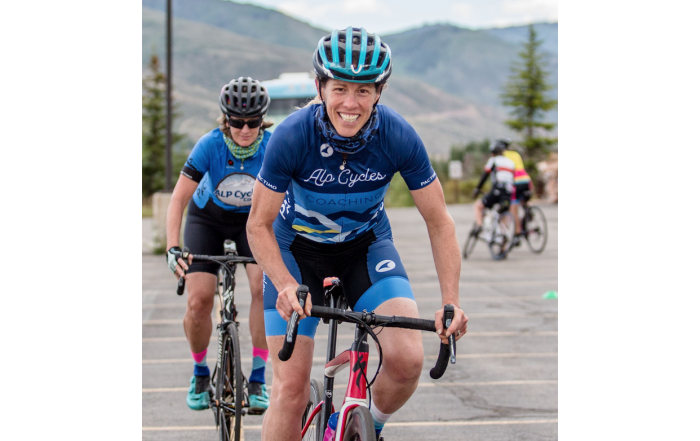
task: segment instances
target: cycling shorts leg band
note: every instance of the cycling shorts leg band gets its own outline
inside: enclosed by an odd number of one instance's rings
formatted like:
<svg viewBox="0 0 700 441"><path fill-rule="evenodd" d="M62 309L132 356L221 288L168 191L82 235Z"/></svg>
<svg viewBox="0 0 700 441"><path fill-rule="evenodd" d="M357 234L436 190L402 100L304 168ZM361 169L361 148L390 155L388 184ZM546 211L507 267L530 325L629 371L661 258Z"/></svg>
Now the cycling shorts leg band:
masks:
<svg viewBox="0 0 700 441"><path fill-rule="evenodd" d="M369 312L376 310L381 304L393 298L407 298L415 301L408 279L398 276L382 279L367 290L357 302L354 309L356 311L361 311L365 310Z"/></svg>

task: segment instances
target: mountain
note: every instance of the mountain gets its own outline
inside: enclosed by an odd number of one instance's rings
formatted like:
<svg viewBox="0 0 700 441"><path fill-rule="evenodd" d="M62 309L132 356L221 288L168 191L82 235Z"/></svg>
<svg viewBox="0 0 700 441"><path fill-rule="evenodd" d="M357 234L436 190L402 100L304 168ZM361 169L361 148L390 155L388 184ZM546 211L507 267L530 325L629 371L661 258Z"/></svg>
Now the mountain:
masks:
<svg viewBox="0 0 700 441"><path fill-rule="evenodd" d="M275 10L253 5L236 3L230 1L214 0L172 0L172 12L174 18L180 18L209 25L263 42L311 51L316 47L320 38L329 33L329 31L314 27L308 24L292 18ZM167 9L165 0L142 0L142 6L163 12Z"/></svg>
<svg viewBox="0 0 700 441"><path fill-rule="evenodd" d="M473 31L453 26L437 25L424 27L382 37L392 48L394 70L381 102L395 109L415 127L431 154L446 154L451 145L496 136L518 137L501 123L508 115L498 96L528 29L523 27ZM174 95L180 116L175 122L175 129L195 140L215 126L219 111L217 101L220 88L233 77L250 76L260 80L275 79L281 72L311 72L311 55L320 37L329 33L270 9L218 0L173 0L173 75ZM142 65L145 72L151 54L156 52L164 63L165 25L164 0L142 0ZM556 43L557 24L544 24L550 32L545 32L545 44ZM555 111L551 120L557 121Z"/></svg>
<svg viewBox="0 0 700 441"><path fill-rule="evenodd" d="M218 98L221 87L233 78L248 76L262 80L277 78L283 72L309 71L310 56L308 51L270 44L229 32L219 28L197 22L173 18L173 96L179 106L178 111L182 116L175 121L175 128L195 140L216 126L215 120L220 114ZM142 14L142 69L147 68L151 54L158 54L164 67L165 19L163 12L143 7Z"/></svg>
<svg viewBox="0 0 700 441"><path fill-rule="evenodd" d="M415 78L471 101L496 105L501 84L507 78L510 62L517 54L517 47L498 38L488 34L448 25L433 25L393 35L388 35L382 38L391 48L396 72Z"/></svg>

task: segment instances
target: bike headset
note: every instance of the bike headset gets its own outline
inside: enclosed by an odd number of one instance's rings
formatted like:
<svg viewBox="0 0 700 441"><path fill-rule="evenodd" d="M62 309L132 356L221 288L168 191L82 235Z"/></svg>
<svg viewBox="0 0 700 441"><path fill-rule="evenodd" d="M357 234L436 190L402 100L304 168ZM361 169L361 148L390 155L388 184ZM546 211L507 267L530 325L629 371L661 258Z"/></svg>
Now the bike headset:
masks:
<svg viewBox="0 0 700 441"><path fill-rule="evenodd" d="M260 82L249 77L241 77L232 80L222 88L219 102L222 112L229 117L248 118L262 117L266 114L271 102L267 89Z"/></svg>

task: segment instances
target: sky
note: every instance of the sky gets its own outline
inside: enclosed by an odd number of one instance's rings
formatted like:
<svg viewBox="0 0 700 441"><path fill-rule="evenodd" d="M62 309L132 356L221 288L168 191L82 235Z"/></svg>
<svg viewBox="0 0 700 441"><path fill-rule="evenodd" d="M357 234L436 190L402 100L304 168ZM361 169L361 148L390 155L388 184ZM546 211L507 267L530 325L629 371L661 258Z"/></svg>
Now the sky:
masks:
<svg viewBox="0 0 700 441"><path fill-rule="evenodd" d="M425 24L446 23L473 29L510 26L528 24L536 22L558 22L558 0L371 0L266 0L244 1L238 0L239 3L247 3L276 9L288 15L327 30L344 28L350 25L357 27L365 27L369 32L387 34L419 27Z"/></svg>

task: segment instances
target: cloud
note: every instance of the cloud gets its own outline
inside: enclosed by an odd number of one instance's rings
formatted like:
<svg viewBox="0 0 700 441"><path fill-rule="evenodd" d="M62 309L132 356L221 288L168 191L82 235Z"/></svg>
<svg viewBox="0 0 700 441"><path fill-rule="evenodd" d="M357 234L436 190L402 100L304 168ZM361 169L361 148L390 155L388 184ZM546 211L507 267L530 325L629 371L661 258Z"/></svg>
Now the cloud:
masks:
<svg viewBox="0 0 700 441"><path fill-rule="evenodd" d="M558 18L558 0L504 0L501 5L501 11L505 17L512 18L519 18L524 21L539 20L547 20L556 21Z"/></svg>
<svg viewBox="0 0 700 441"><path fill-rule="evenodd" d="M390 8L386 5L377 0L344 0L342 3L342 11L345 13L359 13L363 14L368 13L385 13L390 12Z"/></svg>
<svg viewBox="0 0 700 441"><path fill-rule="evenodd" d="M453 3L450 7L450 18L455 21L465 21L467 22L473 19L474 15L474 9L472 5L468 3Z"/></svg>

